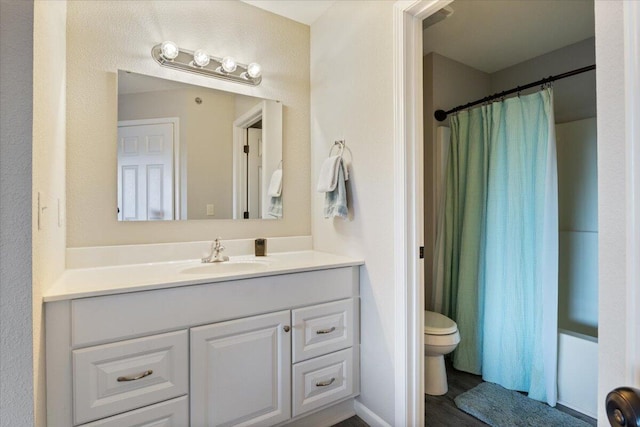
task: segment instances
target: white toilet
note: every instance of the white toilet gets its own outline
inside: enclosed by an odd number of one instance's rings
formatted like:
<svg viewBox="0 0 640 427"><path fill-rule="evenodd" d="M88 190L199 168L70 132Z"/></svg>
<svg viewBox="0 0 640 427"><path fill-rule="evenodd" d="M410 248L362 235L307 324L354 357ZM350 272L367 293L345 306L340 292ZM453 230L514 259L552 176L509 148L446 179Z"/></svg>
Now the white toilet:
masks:
<svg viewBox="0 0 640 427"><path fill-rule="evenodd" d="M455 322L449 318L439 313L429 311L425 311L424 329L425 351L425 362L424 371L425 379L424 383L425 387L425 393L431 395L442 395L446 394L448 389L446 371L444 360L444 355L448 354L454 350L460 341L460 336Z"/></svg>

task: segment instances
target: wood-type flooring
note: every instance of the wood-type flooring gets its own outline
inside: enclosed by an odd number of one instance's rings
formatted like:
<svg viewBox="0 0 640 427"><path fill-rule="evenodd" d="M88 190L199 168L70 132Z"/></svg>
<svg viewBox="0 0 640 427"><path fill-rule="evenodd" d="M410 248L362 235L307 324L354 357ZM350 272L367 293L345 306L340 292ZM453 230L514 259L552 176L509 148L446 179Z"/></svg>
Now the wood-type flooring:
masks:
<svg viewBox="0 0 640 427"><path fill-rule="evenodd" d="M488 425L458 409L453 401L455 397L464 392L471 389L482 382L481 377L453 369L447 361L447 370L449 390L444 396L425 396L425 425L428 427L479 427ZM588 423L593 426L597 425L596 420L585 415L558 404L556 408L563 412L567 413ZM368 427L368 424L356 416L355 416L333 426L334 427ZM542 427L552 427L550 426L539 426Z"/></svg>

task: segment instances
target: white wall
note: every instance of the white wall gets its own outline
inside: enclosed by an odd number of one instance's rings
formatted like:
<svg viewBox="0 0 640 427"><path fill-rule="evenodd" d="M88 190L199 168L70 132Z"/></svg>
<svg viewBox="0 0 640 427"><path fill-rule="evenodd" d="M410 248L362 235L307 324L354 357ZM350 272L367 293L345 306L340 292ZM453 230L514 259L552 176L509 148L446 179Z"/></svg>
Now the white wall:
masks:
<svg viewBox="0 0 640 427"><path fill-rule="evenodd" d="M45 337L42 295L63 272L65 265L66 227L64 218L65 200L66 86L66 1L36 1L34 14L33 111L33 249L33 323L34 345L34 383L36 395L36 425L44 425L46 414L45 385ZM40 192L41 212L39 229L37 217L37 200Z"/></svg>
<svg viewBox="0 0 640 427"><path fill-rule="evenodd" d="M33 426L34 422L32 332L31 245L32 241L31 224L31 197L33 88L32 62L33 44L33 1L4 1L0 1L0 57L4 58L0 64L0 172L0 289L0 426L5 427Z"/></svg>
<svg viewBox="0 0 640 427"><path fill-rule="evenodd" d="M200 1L84 1L68 3L67 30L67 195L68 217L67 247L202 240L211 239L219 235L224 239L302 235L310 234L309 144L309 27L237 1L204 2ZM172 222L118 223L114 209L116 197L116 75L118 68L131 71L242 94L283 101L284 177L283 187L284 219L276 221L184 221ZM187 49L204 48L212 55L221 56L232 55L240 62L256 61L263 65L263 79L260 86L252 87L160 67L150 56L151 46L168 39Z"/></svg>
<svg viewBox="0 0 640 427"><path fill-rule="evenodd" d="M607 393L615 387L632 384L631 374L627 362L628 355L633 356L633 337L627 335L625 325L633 320L635 313L630 313L626 304L627 290L632 284L627 282L627 259L626 240L629 233L626 218L627 201L625 137L627 121L625 110L625 84L624 21L623 2L613 2L595 1L598 117L598 177L599 281L599 372L598 384L599 426L607 426L604 404Z"/></svg>
<svg viewBox="0 0 640 427"><path fill-rule="evenodd" d="M311 179L312 205L312 227L315 249L365 258L366 264L361 270L361 403L392 425L394 420L394 320L393 185L393 156L392 23L393 1L341 1L336 3L311 26L311 114L312 168ZM324 219L322 213L323 195L315 191L318 170L336 139L345 139L353 155L353 167L348 186L351 193L350 210L354 216L352 220Z"/></svg>

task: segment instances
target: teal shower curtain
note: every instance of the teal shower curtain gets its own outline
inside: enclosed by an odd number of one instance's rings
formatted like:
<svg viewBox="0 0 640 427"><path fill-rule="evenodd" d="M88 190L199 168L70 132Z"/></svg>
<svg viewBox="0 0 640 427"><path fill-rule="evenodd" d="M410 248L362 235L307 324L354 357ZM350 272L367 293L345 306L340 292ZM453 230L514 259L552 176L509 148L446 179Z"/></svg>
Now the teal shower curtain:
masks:
<svg viewBox="0 0 640 427"><path fill-rule="evenodd" d="M453 355L455 368L482 375L485 380L511 389L528 392L531 398L556 405L558 246L557 174L552 89L548 88L534 94L513 98L459 113L451 118L451 143L448 165L444 224L441 237L444 241L443 311L457 322L462 340Z"/></svg>

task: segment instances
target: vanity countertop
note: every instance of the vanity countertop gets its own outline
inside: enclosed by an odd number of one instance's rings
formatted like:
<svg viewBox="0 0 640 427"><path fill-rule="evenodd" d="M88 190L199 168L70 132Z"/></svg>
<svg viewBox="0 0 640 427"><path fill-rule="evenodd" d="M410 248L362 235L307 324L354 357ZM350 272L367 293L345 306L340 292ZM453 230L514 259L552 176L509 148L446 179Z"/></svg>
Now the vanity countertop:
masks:
<svg viewBox="0 0 640 427"><path fill-rule="evenodd" d="M198 260L188 260L89 268L67 269L44 296L44 302L48 302L142 291L242 279L318 270L363 265L364 260L315 251L307 250L305 251L274 253L264 257L246 256L232 256L229 262L205 264Z"/></svg>

